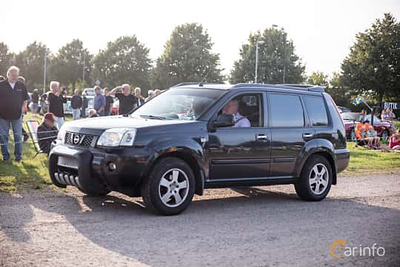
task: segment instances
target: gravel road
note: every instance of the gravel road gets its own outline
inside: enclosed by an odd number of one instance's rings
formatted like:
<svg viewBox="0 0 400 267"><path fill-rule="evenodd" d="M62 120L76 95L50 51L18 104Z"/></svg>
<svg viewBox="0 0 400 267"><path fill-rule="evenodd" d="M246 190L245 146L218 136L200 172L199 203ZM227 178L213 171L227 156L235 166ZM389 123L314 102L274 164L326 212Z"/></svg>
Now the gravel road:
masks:
<svg viewBox="0 0 400 267"><path fill-rule="evenodd" d="M87 198L71 187L64 193L48 190L28 191L13 195L0 193L0 266L190 266L366 266L400 266L400 174L350 177L340 177L338 186L333 186L327 199L321 202L303 202L296 197L293 186L279 186L208 190L204 196L196 198L187 211L178 216L160 217L148 213L139 198L129 198L115 193L103 198ZM331 254L331 245L335 239L346 239L348 247L375 246L385 248L385 256L345 256L336 260Z"/></svg>

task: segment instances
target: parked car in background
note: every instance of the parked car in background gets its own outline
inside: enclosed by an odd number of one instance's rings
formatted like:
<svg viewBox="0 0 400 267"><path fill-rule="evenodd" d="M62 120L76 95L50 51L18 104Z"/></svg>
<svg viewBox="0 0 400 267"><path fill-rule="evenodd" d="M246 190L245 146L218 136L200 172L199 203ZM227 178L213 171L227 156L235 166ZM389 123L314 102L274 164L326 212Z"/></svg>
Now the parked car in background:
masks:
<svg viewBox="0 0 400 267"><path fill-rule="evenodd" d="M354 141L356 140L356 136L355 132L356 126L359 123L363 123L366 121L371 122L371 114L365 115L364 115L360 113L350 112L346 112L341 114L345 125L347 139ZM374 116L373 126L375 130L376 130L379 137L383 140L387 140L392 133L392 129L390 123L381 121L378 117Z"/></svg>
<svg viewBox="0 0 400 267"><path fill-rule="evenodd" d="M339 111L340 113L351 112L351 110L349 108L341 106L338 106Z"/></svg>
<svg viewBox="0 0 400 267"><path fill-rule="evenodd" d="M95 96L95 92L94 88L85 88L82 93L85 93L87 97L88 96Z"/></svg>
<svg viewBox="0 0 400 267"><path fill-rule="evenodd" d="M111 113L111 115L119 115L119 101L118 99L114 97L113 99L114 99L113 105Z"/></svg>

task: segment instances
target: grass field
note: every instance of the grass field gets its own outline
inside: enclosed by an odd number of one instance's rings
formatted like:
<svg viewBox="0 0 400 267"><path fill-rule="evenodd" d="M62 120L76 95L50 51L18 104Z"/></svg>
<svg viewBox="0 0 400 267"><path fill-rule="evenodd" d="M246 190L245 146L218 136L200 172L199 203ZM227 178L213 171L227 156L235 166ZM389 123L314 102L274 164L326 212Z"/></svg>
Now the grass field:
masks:
<svg viewBox="0 0 400 267"><path fill-rule="evenodd" d="M10 192L28 189L55 188L51 183L48 173L47 166L47 155L41 154L34 158L35 150L29 138L28 142L23 144L23 153L24 161L20 163L13 161L7 163L0 161L0 191ZM357 174L358 175L376 173L389 173L393 172L400 173L400 153L384 152L373 150L367 150L361 147L354 147L354 143L349 142L348 147L351 152L351 156L350 165L344 173L347 175ZM33 119L29 113L23 120ZM13 151L13 145L10 143L10 150ZM40 121L42 118L35 118ZM399 122L396 127L400 127Z"/></svg>

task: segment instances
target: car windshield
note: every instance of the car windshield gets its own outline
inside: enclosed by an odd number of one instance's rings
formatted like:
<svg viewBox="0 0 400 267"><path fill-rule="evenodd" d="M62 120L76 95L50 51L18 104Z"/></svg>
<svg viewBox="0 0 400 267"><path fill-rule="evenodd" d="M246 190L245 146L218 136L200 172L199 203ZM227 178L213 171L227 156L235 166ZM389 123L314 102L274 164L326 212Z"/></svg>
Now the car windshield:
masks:
<svg viewBox="0 0 400 267"><path fill-rule="evenodd" d="M175 88L167 91L156 97L144 105L134 111L131 115L133 117L151 119L162 119L195 120L215 102L225 92L224 90L206 89L185 89Z"/></svg>

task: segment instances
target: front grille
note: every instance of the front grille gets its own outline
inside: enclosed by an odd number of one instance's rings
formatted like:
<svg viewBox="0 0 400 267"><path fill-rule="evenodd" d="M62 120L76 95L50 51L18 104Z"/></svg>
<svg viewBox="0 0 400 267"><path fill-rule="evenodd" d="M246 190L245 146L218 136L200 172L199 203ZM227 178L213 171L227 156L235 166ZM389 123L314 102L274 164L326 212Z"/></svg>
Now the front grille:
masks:
<svg viewBox="0 0 400 267"><path fill-rule="evenodd" d="M85 147L90 147L95 137L96 136L83 134L77 133L67 132L65 138L65 144L76 146Z"/></svg>

